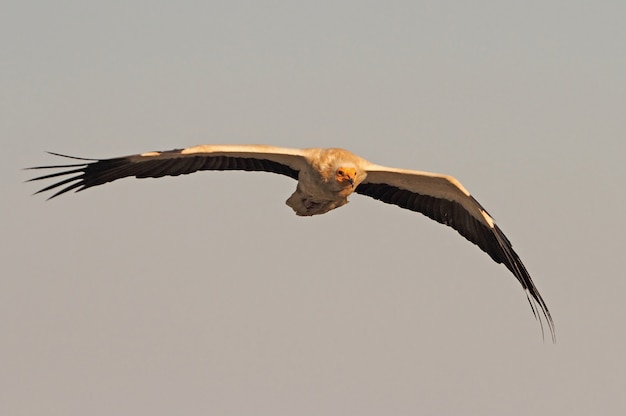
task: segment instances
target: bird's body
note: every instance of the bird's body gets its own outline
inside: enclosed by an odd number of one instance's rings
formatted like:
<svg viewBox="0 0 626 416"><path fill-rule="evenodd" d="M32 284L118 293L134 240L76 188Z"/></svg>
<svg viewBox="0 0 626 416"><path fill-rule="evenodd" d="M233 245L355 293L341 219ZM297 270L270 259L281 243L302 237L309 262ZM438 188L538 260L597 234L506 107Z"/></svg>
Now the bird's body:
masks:
<svg viewBox="0 0 626 416"><path fill-rule="evenodd" d="M355 192L381 201L424 214L430 218L455 229L465 238L477 245L498 263L503 263L515 276L526 292L534 313L541 319L537 312L538 306L546 320L554 340L553 322L547 307L524 266L508 240L486 211L455 178L445 175L386 167L374 164L346 150L334 148L293 149L260 145L202 145L181 149L151 152L109 159L93 159L71 158L84 161L78 164L36 167L31 169L61 168L66 170L30 179L37 180L73 175L42 189L38 193L61 187L51 198L72 190L79 191L125 177L143 178L181 175L203 170L231 170L262 171L280 174L298 180L296 190L285 202L300 216L319 215L346 204L350 195Z"/></svg>
<svg viewBox="0 0 626 416"><path fill-rule="evenodd" d="M333 148L331 149L303 149L303 156L306 162L299 172L297 188L286 202L298 215L303 216L319 215L344 205L348 202L348 198L359 184L368 176L364 168L369 163L346 150Z"/></svg>

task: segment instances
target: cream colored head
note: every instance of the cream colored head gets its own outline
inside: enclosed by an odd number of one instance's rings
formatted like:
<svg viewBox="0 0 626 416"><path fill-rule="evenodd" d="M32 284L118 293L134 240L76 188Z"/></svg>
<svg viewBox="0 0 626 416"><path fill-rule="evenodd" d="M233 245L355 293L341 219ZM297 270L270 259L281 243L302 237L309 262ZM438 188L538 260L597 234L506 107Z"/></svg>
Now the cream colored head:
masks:
<svg viewBox="0 0 626 416"><path fill-rule="evenodd" d="M336 171L335 176L335 180L339 183L343 185L354 187L355 181L357 176L357 172L355 167L346 167L340 166Z"/></svg>

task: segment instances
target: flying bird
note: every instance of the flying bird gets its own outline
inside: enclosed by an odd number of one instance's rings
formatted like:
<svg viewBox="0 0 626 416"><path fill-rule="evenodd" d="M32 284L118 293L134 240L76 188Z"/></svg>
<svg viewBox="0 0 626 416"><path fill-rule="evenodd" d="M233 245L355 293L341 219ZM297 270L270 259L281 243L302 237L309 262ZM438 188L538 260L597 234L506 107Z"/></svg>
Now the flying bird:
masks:
<svg viewBox="0 0 626 416"><path fill-rule="evenodd" d="M351 193L360 194L422 214L453 229L488 254L495 262L504 264L513 274L524 289L534 315L539 321L543 332L542 314L555 341L554 323L547 306L522 262L509 241L490 215L454 176L386 167L374 164L344 149L334 148L325 149L319 148L297 149L258 145L200 145L189 148L151 152L107 159L86 159L54 153L50 154L81 161L74 164L32 167L28 169L63 169L57 172L36 177L29 181L66 177L36 192L56 191L50 199L72 190L80 191L126 177L153 178L182 175L204 170L228 170L261 171L284 175L297 180L296 190L285 202L300 216L310 216L322 214L346 204Z"/></svg>

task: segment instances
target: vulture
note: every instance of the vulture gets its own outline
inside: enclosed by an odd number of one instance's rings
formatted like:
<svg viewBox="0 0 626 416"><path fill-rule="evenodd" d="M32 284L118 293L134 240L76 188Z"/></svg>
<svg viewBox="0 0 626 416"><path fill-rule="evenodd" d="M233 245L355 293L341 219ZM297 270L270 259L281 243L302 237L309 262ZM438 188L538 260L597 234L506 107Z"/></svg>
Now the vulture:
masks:
<svg viewBox="0 0 626 416"><path fill-rule="evenodd" d="M153 178L182 175L204 170L226 170L263 171L287 176L297 181L296 191L285 202L298 216L310 216L322 214L346 204L350 195L355 193L422 214L453 229L488 254L495 262L504 264L523 287L534 315L539 321L543 333L543 318L545 318L553 341L555 340L554 323L546 304L522 262L509 241L491 216L457 179L448 175L386 167L372 163L346 150L337 148L316 148L298 149L259 145L200 145L181 149L149 152L107 159L87 159L53 153L53 155L74 159L76 163L28 168L37 170L62 169L28 180L35 181L57 178L61 179L38 191L38 193L55 190L49 200L72 190L80 191L126 177Z"/></svg>

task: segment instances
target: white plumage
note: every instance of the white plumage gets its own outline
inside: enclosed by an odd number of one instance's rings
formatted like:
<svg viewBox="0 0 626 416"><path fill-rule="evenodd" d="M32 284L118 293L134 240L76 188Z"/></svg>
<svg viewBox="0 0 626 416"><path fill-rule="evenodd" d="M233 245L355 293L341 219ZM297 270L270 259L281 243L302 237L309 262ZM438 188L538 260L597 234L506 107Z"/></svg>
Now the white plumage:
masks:
<svg viewBox="0 0 626 416"><path fill-rule="evenodd" d="M504 264L515 276L525 290L534 314L541 321L541 314L546 318L551 335L554 341L554 326L549 310L526 269L506 237L487 212L454 177L438 174L385 167L371 163L343 149L331 148L294 149L259 145L201 145L183 149L152 152L108 159L86 159L54 154L82 161L76 164L34 167L29 169L43 169L58 168L62 171L34 178L30 181L70 176L41 189L38 193L61 187L50 199L72 190L78 191L126 177L144 178L181 175L203 170L230 170L263 171L285 175L297 180L296 190L285 202L300 216L319 215L346 204L350 195L355 192L391 204L423 214L458 231L463 237L477 245L495 261Z"/></svg>

